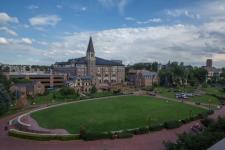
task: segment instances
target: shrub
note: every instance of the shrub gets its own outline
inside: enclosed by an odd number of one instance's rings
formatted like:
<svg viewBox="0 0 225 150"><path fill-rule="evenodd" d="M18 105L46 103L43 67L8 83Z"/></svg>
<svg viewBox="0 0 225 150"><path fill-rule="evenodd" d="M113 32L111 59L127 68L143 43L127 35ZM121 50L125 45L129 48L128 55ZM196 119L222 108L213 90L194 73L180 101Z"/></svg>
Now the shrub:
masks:
<svg viewBox="0 0 225 150"><path fill-rule="evenodd" d="M198 113L198 118L201 119L206 118L208 115L208 113L200 113L199 115Z"/></svg>
<svg viewBox="0 0 225 150"><path fill-rule="evenodd" d="M75 90L73 88L67 87L63 87L65 88L60 89L60 91L59 91L62 96L64 96L76 94Z"/></svg>
<svg viewBox="0 0 225 150"><path fill-rule="evenodd" d="M64 141L71 140L75 140L79 139L79 136L77 135L72 135L74 134L68 135L58 135L42 134L32 133L19 131L17 130L12 129L8 131L9 136L11 136L25 139L36 140L43 141L56 140L60 140Z"/></svg>
<svg viewBox="0 0 225 150"><path fill-rule="evenodd" d="M118 133L118 138L129 138L133 137L133 134L130 133L126 131L125 131Z"/></svg>
<svg viewBox="0 0 225 150"><path fill-rule="evenodd" d="M143 134L149 132L149 128L147 127L139 127L141 128L137 128L129 130L128 132L134 134L138 135L139 134Z"/></svg>
<svg viewBox="0 0 225 150"><path fill-rule="evenodd" d="M159 125L153 125L149 127L149 130L152 131L159 131L165 127L161 124L157 124Z"/></svg>
<svg viewBox="0 0 225 150"><path fill-rule="evenodd" d="M201 122L205 127L208 127L209 125L213 124L214 120L209 118L204 118L206 119L202 119Z"/></svg>
<svg viewBox="0 0 225 150"><path fill-rule="evenodd" d="M138 129L138 134L143 134L149 132L149 128L147 127L142 127Z"/></svg>
<svg viewBox="0 0 225 150"><path fill-rule="evenodd" d="M112 133L108 132L106 133L102 133L98 132L100 133L96 132L95 133L93 132L87 132L89 133L85 133L85 134L81 136L82 139L87 141L94 140L102 139L111 138L112 137Z"/></svg>
<svg viewBox="0 0 225 150"><path fill-rule="evenodd" d="M164 127L167 129L172 129L180 127L182 124L181 122L177 121L168 121L164 123Z"/></svg>

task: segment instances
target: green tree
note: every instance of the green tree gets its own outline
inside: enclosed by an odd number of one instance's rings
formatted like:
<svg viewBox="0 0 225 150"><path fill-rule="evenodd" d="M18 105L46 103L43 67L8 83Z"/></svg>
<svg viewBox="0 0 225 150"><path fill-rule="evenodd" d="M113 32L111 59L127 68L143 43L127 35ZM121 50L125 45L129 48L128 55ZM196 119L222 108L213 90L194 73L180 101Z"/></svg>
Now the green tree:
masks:
<svg viewBox="0 0 225 150"><path fill-rule="evenodd" d="M72 88L68 87L64 87L59 90L61 91L59 91L62 96L64 96L76 94L75 90Z"/></svg>
<svg viewBox="0 0 225 150"><path fill-rule="evenodd" d="M8 111L9 110L10 102L11 104L11 99L8 93L3 84L0 84L0 115L1 115Z"/></svg>
<svg viewBox="0 0 225 150"><path fill-rule="evenodd" d="M93 94L97 92L97 89L95 85L91 88L91 94Z"/></svg>

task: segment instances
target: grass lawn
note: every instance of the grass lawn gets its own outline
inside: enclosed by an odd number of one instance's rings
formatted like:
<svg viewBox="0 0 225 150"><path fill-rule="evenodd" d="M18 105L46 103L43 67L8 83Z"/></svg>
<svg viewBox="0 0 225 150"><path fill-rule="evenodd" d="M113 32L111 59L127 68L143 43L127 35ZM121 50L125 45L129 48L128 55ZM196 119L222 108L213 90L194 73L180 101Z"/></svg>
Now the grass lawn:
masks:
<svg viewBox="0 0 225 150"><path fill-rule="evenodd" d="M221 91L223 90L215 87L209 87L201 89L206 93L204 95L200 96L195 96L189 99L192 100L190 101L203 103L210 104L220 104L220 102L218 98L218 96L225 96L225 92Z"/></svg>
<svg viewBox="0 0 225 150"><path fill-rule="evenodd" d="M195 102L197 102L209 104L214 104L219 105L220 103L219 99L217 97L207 94L200 96L195 96L190 98L190 101Z"/></svg>
<svg viewBox="0 0 225 150"><path fill-rule="evenodd" d="M190 111L193 116L202 112L206 111L206 110L192 106L181 103L169 101L169 102L155 98L146 96L120 96L122 97L104 98L100 100L95 100L70 104L65 105L36 112L30 115L36 120L37 120L40 126L46 128L63 128L72 133L79 133L80 127L85 127L89 131L108 131L126 129L131 128L142 127L150 124L151 119L151 124L162 123L169 120L174 120L188 118L190 115Z"/></svg>
<svg viewBox="0 0 225 150"><path fill-rule="evenodd" d="M101 92L97 92L92 94L87 94L88 97L92 97L96 98L101 97L111 96L116 95L112 92L106 91L99 91Z"/></svg>
<svg viewBox="0 0 225 150"><path fill-rule="evenodd" d="M174 98L176 98L175 94L178 93L184 92L193 93L195 89L195 87L187 86L184 88L185 87L174 88L162 87L160 86L154 89L159 92L159 94L165 97ZM173 92L175 91L177 90L177 92Z"/></svg>
<svg viewBox="0 0 225 150"><path fill-rule="evenodd" d="M62 96L59 91L50 91L47 95L37 96L35 99L35 103L38 104L54 103L58 103L67 101L80 100L80 97L75 95L69 95L66 97ZM94 98L110 96L116 95L114 93L106 91L99 91L101 92L97 92L92 94L87 94L87 98L86 96L85 99L88 98ZM55 94L55 98L54 96ZM31 99L30 101L32 101Z"/></svg>
<svg viewBox="0 0 225 150"><path fill-rule="evenodd" d="M35 102L36 104L40 104L53 103L65 102L65 100L66 98L61 95L58 91L52 91L50 92L46 95L39 96L35 97L34 103ZM80 98L75 95L73 96L72 94L70 99L76 100ZM55 93L55 98L54 96Z"/></svg>

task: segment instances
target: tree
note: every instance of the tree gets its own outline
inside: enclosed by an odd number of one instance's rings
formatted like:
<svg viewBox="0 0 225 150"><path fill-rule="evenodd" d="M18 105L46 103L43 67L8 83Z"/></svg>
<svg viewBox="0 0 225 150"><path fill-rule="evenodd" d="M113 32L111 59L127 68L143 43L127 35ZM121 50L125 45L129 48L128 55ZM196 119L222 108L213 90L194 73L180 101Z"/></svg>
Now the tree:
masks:
<svg viewBox="0 0 225 150"><path fill-rule="evenodd" d="M207 70L206 70L203 68L188 66L184 66L184 65L181 61L180 65L178 62L168 62L168 64L163 67L159 72L160 82L161 85L172 86L185 86L187 82L188 83L193 86L197 84L201 84L205 83L207 75Z"/></svg>
<svg viewBox="0 0 225 150"><path fill-rule="evenodd" d="M7 80L7 79L0 71L0 84L4 84L2 85L8 90L10 86L11 82L11 80Z"/></svg>
<svg viewBox="0 0 225 150"><path fill-rule="evenodd" d="M97 92L97 89L95 85L91 88L91 94L93 94Z"/></svg>
<svg viewBox="0 0 225 150"><path fill-rule="evenodd" d="M67 87L62 87L64 88L60 89L60 91L59 91L61 95L65 96L70 95L76 94L75 90L73 88Z"/></svg>
<svg viewBox="0 0 225 150"><path fill-rule="evenodd" d="M28 66L26 66L25 69L26 71L30 71L30 67Z"/></svg>
<svg viewBox="0 0 225 150"><path fill-rule="evenodd" d="M0 84L0 115L1 115L8 111L9 110L10 102L11 104L11 99L8 93L3 84Z"/></svg>

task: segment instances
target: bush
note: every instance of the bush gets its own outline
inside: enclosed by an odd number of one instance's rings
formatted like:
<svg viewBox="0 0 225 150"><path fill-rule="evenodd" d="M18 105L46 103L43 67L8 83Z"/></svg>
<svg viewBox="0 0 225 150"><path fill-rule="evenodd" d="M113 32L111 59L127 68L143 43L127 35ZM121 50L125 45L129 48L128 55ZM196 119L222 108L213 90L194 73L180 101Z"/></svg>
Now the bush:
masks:
<svg viewBox="0 0 225 150"><path fill-rule="evenodd" d="M207 111L206 113L202 113L198 114L198 119L203 119L207 117L208 115Z"/></svg>
<svg viewBox="0 0 225 150"><path fill-rule="evenodd" d="M153 125L149 127L149 131L159 131L165 127L161 124L157 124L159 125Z"/></svg>
<svg viewBox="0 0 225 150"><path fill-rule="evenodd" d="M106 133L102 133L94 132L96 133L92 132L93 133L89 132L84 134L83 134L80 138L87 141L94 140L112 138L112 133L108 132Z"/></svg>
<svg viewBox="0 0 225 150"><path fill-rule="evenodd" d="M168 121L164 123L164 127L167 129L172 129L180 127L182 124L181 122L177 121Z"/></svg>
<svg viewBox="0 0 225 150"><path fill-rule="evenodd" d="M59 91L62 96L72 95L76 94L75 90L72 88L66 87L62 87L64 88L60 89L60 91Z"/></svg>
<svg viewBox="0 0 225 150"><path fill-rule="evenodd" d="M206 119L202 119L201 122L205 127L207 127L215 122L213 121L215 120L208 118L204 118Z"/></svg>
<svg viewBox="0 0 225 150"><path fill-rule="evenodd" d="M126 131L125 131L118 133L118 138L129 138L133 137L133 134L130 133Z"/></svg>
<svg viewBox="0 0 225 150"><path fill-rule="evenodd" d="M42 134L32 133L19 131L17 130L12 129L8 131L9 136L11 136L25 139L36 140L42 141L57 140L65 141L70 140L75 140L79 139L79 136L77 135L72 135L74 134L68 135L58 135Z"/></svg>
<svg viewBox="0 0 225 150"><path fill-rule="evenodd" d="M132 129L127 132L138 135L139 134L144 134L148 132L149 132L149 128L147 127L139 127L141 128Z"/></svg>

